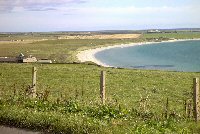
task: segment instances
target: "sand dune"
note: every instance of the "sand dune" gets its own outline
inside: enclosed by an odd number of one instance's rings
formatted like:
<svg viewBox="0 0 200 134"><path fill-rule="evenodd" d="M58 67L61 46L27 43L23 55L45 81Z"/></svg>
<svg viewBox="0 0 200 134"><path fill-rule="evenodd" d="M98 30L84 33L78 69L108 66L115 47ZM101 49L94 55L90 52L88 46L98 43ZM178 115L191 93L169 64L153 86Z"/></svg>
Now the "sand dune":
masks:
<svg viewBox="0 0 200 134"><path fill-rule="evenodd" d="M100 35L76 35L62 36L58 38L60 39L132 39L137 38L141 36L141 34L102 34Z"/></svg>

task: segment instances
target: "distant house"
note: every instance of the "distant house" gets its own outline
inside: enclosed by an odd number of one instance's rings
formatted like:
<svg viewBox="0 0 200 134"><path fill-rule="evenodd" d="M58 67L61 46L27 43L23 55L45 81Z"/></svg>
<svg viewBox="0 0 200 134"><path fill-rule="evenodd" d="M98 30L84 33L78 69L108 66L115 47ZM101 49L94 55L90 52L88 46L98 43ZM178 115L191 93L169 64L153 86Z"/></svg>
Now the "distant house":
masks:
<svg viewBox="0 0 200 134"><path fill-rule="evenodd" d="M52 63L52 61L48 59L45 59L37 60L35 56L34 58L31 54L29 57L25 57L21 52L19 55L20 56L14 57L0 57L0 63L4 62L7 63L36 63L34 62L41 63Z"/></svg>
<svg viewBox="0 0 200 134"><path fill-rule="evenodd" d="M161 31L157 30L151 30L147 31L147 33L161 33Z"/></svg>
<svg viewBox="0 0 200 134"><path fill-rule="evenodd" d="M32 63L37 62L37 60L35 56L34 58L31 54L29 57L25 58L23 54L21 52L21 57L19 56L22 60L23 63Z"/></svg>
<svg viewBox="0 0 200 134"><path fill-rule="evenodd" d="M30 63L37 62L37 61L36 57L27 57L29 58L24 58L23 61L23 63Z"/></svg>
<svg viewBox="0 0 200 134"><path fill-rule="evenodd" d="M21 52L20 55L16 57L0 57L0 62L3 63L1 62L8 63L22 63L23 61L24 56Z"/></svg>

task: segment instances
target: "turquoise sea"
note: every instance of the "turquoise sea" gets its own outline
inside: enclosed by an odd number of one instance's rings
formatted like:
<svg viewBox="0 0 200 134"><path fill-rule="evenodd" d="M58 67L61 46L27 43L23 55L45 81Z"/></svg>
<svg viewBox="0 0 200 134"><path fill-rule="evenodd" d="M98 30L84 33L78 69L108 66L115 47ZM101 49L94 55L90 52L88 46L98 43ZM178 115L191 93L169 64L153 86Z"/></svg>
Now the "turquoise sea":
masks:
<svg viewBox="0 0 200 134"><path fill-rule="evenodd" d="M174 71L195 72L200 72L200 41L198 40L191 40L189 41L185 41L169 42L152 44L142 45L138 45L129 47L121 48L113 48L102 51L95 54L95 57L101 62L111 66L125 68L147 69L154 70L165 70Z"/></svg>

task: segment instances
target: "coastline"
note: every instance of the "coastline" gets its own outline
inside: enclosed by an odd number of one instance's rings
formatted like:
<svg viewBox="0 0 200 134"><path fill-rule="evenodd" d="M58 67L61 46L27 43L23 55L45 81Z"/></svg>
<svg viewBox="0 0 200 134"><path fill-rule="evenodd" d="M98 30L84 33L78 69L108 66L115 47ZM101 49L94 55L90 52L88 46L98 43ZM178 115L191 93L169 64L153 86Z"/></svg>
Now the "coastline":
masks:
<svg viewBox="0 0 200 134"><path fill-rule="evenodd" d="M96 58L95 59L95 54L101 51L108 50L106 49L118 48L122 48L135 46L140 45L155 44L170 42L188 41L195 40L200 40L200 38L196 38L198 39L177 39L165 41L159 42L141 42L135 43L125 44L117 45L102 47L97 48L93 49L90 49L81 51L80 50L76 56L77 58L81 63L89 61L96 63L98 65L105 67L112 67L114 66L110 66L102 62Z"/></svg>

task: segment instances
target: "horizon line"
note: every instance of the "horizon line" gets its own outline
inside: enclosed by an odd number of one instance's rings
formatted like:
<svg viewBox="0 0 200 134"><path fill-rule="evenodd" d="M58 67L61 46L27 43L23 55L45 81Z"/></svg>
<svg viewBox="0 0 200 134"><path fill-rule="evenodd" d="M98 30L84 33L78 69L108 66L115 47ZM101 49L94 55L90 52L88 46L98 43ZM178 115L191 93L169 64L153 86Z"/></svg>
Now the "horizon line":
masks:
<svg viewBox="0 0 200 134"><path fill-rule="evenodd" d="M35 32L31 31L25 31L27 32L23 31L18 31L8 32L0 31L0 33L48 33L55 32L53 33L60 32L101 32L116 31L139 31L154 30L189 30L187 31L191 30L195 30L195 29L200 31L200 27L198 28L156 28L140 29L130 29L126 30L128 29L121 30L123 29L108 30L110 29L104 30L72 30L66 31L68 30L59 31L61 30L49 31L33 31Z"/></svg>

